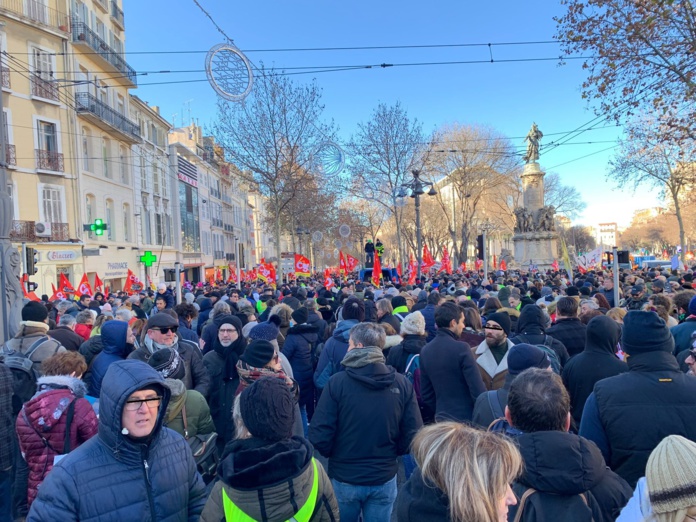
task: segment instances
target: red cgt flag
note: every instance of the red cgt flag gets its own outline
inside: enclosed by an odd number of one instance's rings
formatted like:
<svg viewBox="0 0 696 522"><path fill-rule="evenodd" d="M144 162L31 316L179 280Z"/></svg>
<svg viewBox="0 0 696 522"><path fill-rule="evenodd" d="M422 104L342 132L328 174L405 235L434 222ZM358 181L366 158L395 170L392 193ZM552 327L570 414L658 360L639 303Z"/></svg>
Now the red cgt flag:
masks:
<svg viewBox="0 0 696 522"><path fill-rule="evenodd" d="M342 251L339 251L340 256L339 257L339 270L341 275L345 275L345 274L347 270L347 265L346 260Z"/></svg>
<svg viewBox="0 0 696 522"><path fill-rule="evenodd" d="M53 283L51 283L53 294L50 298L49 301L63 300L67 298L65 294L62 292L58 291Z"/></svg>
<svg viewBox="0 0 696 522"><path fill-rule="evenodd" d="M64 295L68 296L71 294L75 295L76 291L64 273L61 273L59 280L59 289Z"/></svg>
<svg viewBox="0 0 696 522"><path fill-rule="evenodd" d="M82 278L78 287L78 295L82 295L86 294L92 296L93 294L88 278L86 273L84 274L83 274Z"/></svg>
<svg viewBox="0 0 696 522"><path fill-rule="evenodd" d="M324 287L328 290L330 290L335 284L331 276L330 272L328 268L326 268L324 272Z"/></svg>
<svg viewBox="0 0 696 522"><path fill-rule="evenodd" d="M382 272L380 260L379 256L375 256L371 279L371 282L374 286L379 288L382 277Z"/></svg>
<svg viewBox="0 0 696 522"><path fill-rule="evenodd" d="M295 266L294 275L298 277L310 277L311 273L310 272L310 260L303 256L299 254L295 254Z"/></svg>
<svg viewBox="0 0 696 522"><path fill-rule="evenodd" d="M441 266L441 270L446 272L447 274L451 274L452 272L451 259L450 257L446 246L444 246L443 249L443 254Z"/></svg>
<svg viewBox="0 0 696 522"><path fill-rule="evenodd" d="M346 254L346 263L348 272L350 272L354 271L357 267L359 263L358 259L348 254Z"/></svg>
<svg viewBox="0 0 696 522"><path fill-rule="evenodd" d="M417 265L413 257L413 254L410 254L409 265L408 269L409 271L408 285L414 285L416 281L417 273Z"/></svg>
<svg viewBox="0 0 696 522"><path fill-rule="evenodd" d="M500 263L500 270L505 271L507 270L507 265L505 260L503 258Z"/></svg>
<svg viewBox="0 0 696 522"><path fill-rule="evenodd" d="M554 259L554 260L551 266L556 271L560 270L559 269L559 264L557 259Z"/></svg>
<svg viewBox="0 0 696 522"><path fill-rule="evenodd" d="M95 274L95 292L103 292L104 286L104 284L99 277L98 274Z"/></svg>
<svg viewBox="0 0 696 522"><path fill-rule="evenodd" d="M435 261L432 256L428 248L427 244L423 246L422 270L428 271L435 263Z"/></svg>

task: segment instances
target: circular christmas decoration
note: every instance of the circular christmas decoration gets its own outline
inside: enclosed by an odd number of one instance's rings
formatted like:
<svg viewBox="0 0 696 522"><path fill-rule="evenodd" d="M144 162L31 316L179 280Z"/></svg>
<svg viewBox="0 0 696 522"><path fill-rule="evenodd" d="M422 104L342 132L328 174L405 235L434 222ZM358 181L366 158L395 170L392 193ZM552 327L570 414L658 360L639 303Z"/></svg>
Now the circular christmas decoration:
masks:
<svg viewBox="0 0 696 522"><path fill-rule="evenodd" d="M350 236L351 230L349 226L345 224L344 224L339 227L339 233L341 237L346 238Z"/></svg>
<svg viewBox="0 0 696 522"><path fill-rule="evenodd" d="M312 238L313 242L317 243L322 241L323 239L323 233L320 231L316 231L312 234Z"/></svg>
<svg viewBox="0 0 696 522"><path fill-rule="evenodd" d="M328 175L335 175L340 173L345 167L345 154L339 145L331 141L325 141L317 148L316 156L320 163L324 173Z"/></svg>
<svg viewBox="0 0 696 522"><path fill-rule="evenodd" d="M334 241L334 245L336 249L340 249L343 246L341 241L337 239L335 240Z"/></svg>
<svg viewBox="0 0 696 522"><path fill-rule="evenodd" d="M339 250L338 249L334 249L333 254L334 258L338 259L339 254Z"/></svg>
<svg viewBox="0 0 696 522"><path fill-rule="evenodd" d="M206 66L206 74L209 82L213 89L224 99L237 102L245 99L251 91L253 84L253 75L251 65L247 58L237 47L230 43L223 43L213 47L208 51L205 62Z"/></svg>

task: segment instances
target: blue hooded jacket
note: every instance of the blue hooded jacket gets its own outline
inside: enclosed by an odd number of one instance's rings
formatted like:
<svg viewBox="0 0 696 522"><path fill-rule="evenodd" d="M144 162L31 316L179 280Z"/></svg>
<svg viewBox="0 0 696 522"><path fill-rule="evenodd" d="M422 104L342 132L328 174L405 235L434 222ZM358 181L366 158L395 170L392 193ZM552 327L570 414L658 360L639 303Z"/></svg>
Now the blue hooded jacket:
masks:
<svg viewBox="0 0 696 522"><path fill-rule="evenodd" d="M341 363L347 352L351 328L360 322L355 319L341 320L337 325L331 338L326 341L318 362L317 367L314 373L314 383L317 388L323 389L331 376L343 370Z"/></svg>
<svg viewBox="0 0 696 522"><path fill-rule="evenodd" d="M34 522L53 520L91 522L124 522L129 520L168 522L193 522L198 521L206 500L205 486L198 472L188 443L177 433L163 426L170 395L162 377L146 363L132 359L111 363L104 379L100 397L99 434L71 452L56 465L42 485L26 520ZM135 441L122 433L122 415L126 400L135 392L151 386L157 388L162 397L155 426L149 438L145 440Z"/></svg>
<svg viewBox="0 0 696 522"><path fill-rule="evenodd" d="M131 348L126 344L128 325L125 321L112 320L103 324L101 331L102 345L103 347L102 352L97 355L93 361L91 368L91 377L89 385L90 396L99 397L100 394L102 381L110 365L114 362L126 359Z"/></svg>

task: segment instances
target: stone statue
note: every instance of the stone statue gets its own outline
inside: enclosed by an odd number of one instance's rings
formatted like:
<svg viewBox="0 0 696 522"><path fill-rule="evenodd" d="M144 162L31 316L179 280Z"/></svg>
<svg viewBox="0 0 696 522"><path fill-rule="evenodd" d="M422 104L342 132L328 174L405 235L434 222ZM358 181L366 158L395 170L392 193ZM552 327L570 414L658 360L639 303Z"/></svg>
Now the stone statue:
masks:
<svg viewBox="0 0 696 522"><path fill-rule="evenodd" d="M527 143L527 150L524 159L526 163L533 163L539 161L539 152L540 140L543 136L543 134L538 128L536 123L533 123L531 128L525 139Z"/></svg>
<svg viewBox="0 0 696 522"><path fill-rule="evenodd" d="M516 218L515 231L521 233L531 231L531 217L529 213L525 207L519 207L514 210L514 214Z"/></svg>
<svg viewBox="0 0 696 522"><path fill-rule="evenodd" d="M20 272L20 258L17 248L13 247L9 239L9 234L12 221L12 205L9 195L6 190L0 190L0 276L3 280L0 284L4 286L4 302L0 302L0 313L5 315L8 319L8 330L5 332L2 318L0 315L0 343L4 342L5 338L9 339L17 334L21 317L21 310L23 306L23 291L19 280ZM0 182L6 180L5 176L0 175ZM6 188L6 183L0 186L0 188Z"/></svg>
<svg viewBox="0 0 696 522"><path fill-rule="evenodd" d="M537 213L536 230L541 231L549 232L555 230L555 223L554 219L555 211L555 207L551 205L543 207L539 209Z"/></svg>

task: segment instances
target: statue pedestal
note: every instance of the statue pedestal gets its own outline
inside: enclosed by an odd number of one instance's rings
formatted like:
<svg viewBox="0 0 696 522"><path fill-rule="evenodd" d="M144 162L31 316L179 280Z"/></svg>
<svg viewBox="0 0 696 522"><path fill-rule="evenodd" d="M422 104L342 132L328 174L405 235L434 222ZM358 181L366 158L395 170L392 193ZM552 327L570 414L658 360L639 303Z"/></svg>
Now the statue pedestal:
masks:
<svg viewBox="0 0 696 522"><path fill-rule="evenodd" d="M518 233L513 236L514 250L514 256L516 263L524 267L528 266L530 262L536 265L541 270L549 268L557 257L557 249L558 233L551 231L544 231L542 232L528 232Z"/></svg>

